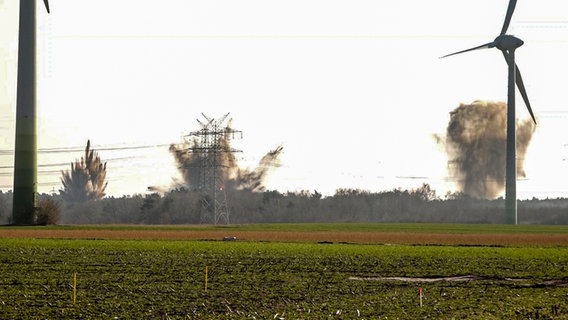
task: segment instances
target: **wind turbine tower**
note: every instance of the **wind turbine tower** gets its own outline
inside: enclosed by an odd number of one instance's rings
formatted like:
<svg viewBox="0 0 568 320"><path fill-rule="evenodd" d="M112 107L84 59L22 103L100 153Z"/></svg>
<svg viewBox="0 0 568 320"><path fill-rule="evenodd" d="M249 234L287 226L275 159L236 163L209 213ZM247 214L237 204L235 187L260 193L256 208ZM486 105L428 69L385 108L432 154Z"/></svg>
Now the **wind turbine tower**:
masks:
<svg viewBox="0 0 568 320"><path fill-rule="evenodd" d="M506 35L517 1L515 0L510 0L505 19L500 35L491 42L472 48L449 54L442 57L442 58L475 50L489 48L496 48L501 50L508 66L508 90L507 113L507 125L506 155L505 208L506 214L505 223L510 224L517 224L516 168L516 126L515 103L515 83L519 90L526 106L535 124L536 120L531 107L519 69L515 62L515 50L524 44L522 40L511 35Z"/></svg>
<svg viewBox="0 0 568 320"><path fill-rule="evenodd" d="M17 82L16 123L15 148L12 224L21 225L33 224L36 204L35 200L37 189L37 159L36 118L36 0L20 0ZM43 0L48 13L49 7L48 0Z"/></svg>

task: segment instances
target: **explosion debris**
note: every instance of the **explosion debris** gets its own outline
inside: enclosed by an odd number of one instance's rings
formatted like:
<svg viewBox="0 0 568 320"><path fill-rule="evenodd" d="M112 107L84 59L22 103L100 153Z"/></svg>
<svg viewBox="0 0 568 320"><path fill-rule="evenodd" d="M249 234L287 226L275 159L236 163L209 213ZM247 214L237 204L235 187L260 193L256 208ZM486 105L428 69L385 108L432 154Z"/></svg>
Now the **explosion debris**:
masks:
<svg viewBox="0 0 568 320"><path fill-rule="evenodd" d="M61 180L63 188L59 190L63 199L72 202L83 202L91 200L98 200L104 197L106 188L108 184L106 180L106 161L104 164L98 155L98 153L90 148L90 140L88 140L85 150L85 155L80 160L76 159L74 163L71 163L71 171L61 171L62 176Z"/></svg>
<svg viewBox="0 0 568 320"><path fill-rule="evenodd" d="M505 182L506 158L506 103L475 100L471 105L462 104L450 113L450 121L447 128L445 145L449 160L449 167L450 175L456 178L460 190L471 197L494 199L504 190ZM530 120L517 121L517 151L517 177L526 177L523 167L524 158L534 130L534 123Z"/></svg>
<svg viewBox="0 0 568 320"><path fill-rule="evenodd" d="M204 181L208 179L207 175L212 173L206 168L214 166L217 170L215 174L221 182L219 188L234 190L240 190L261 191L265 190L264 182L272 169L278 167L280 163L279 157L283 148L279 146L264 155L257 167L252 170L239 167L234 153L239 152L231 147L231 137L240 132L232 129L230 119L226 125L220 126L227 115L219 120L211 119L204 115L207 123L199 122L203 129L190 133L191 140L179 145L172 144L169 149L178 164L178 169L182 175L184 186L192 190L202 190ZM208 141L206 133L213 137L217 141ZM218 128L213 127L213 123L217 123Z"/></svg>

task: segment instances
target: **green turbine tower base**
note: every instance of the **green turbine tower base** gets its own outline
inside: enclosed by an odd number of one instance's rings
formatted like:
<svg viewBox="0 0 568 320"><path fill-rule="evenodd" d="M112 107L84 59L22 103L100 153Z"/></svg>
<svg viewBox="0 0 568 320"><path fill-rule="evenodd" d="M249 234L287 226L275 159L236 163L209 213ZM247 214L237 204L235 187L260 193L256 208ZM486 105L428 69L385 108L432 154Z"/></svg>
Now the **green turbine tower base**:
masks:
<svg viewBox="0 0 568 320"><path fill-rule="evenodd" d="M35 215L37 184L37 153L36 130L36 0L20 0L19 33L17 94L16 113L16 126L14 172L12 224L17 225L29 225L35 222Z"/></svg>

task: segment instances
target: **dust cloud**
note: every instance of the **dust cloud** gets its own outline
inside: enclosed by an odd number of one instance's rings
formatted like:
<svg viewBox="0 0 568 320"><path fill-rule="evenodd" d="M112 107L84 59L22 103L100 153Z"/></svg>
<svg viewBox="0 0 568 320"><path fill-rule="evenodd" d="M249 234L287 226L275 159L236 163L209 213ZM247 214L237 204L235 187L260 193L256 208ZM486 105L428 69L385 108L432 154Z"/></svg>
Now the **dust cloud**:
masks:
<svg viewBox="0 0 568 320"><path fill-rule="evenodd" d="M278 146L265 154L254 169L243 168L239 167L235 154L238 150L234 150L231 146L231 139L234 132L229 121L229 124L223 128L224 134L214 135L218 138L217 148L208 147L204 144L203 139L193 138L190 142L186 142L180 145L171 144L169 150L178 165L178 169L183 178L183 182L178 187L182 186L192 190L200 190L207 187L200 185L208 182L212 173L212 168L216 168L216 174L221 182L221 188L237 190L264 191L266 179L271 171L280 166L280 155L283 149L283 146Z"/></svg>
<svg viewBox="0 0 568 320"><path fill-rule="evenodd" d="M470 104L462 104L450 113L450 120L447 128L445 140L437 137L438 143L444 144L448 157L448 168L450 176L454 178L459 190L467 195L478 198L494 199L504 190L505 184L506 160L506 103L477 100ZM534 123L530 120L517 121L517 148L516 152L517 164L517 177L526 177L523 166L524 158L534 130Z"/></svg>

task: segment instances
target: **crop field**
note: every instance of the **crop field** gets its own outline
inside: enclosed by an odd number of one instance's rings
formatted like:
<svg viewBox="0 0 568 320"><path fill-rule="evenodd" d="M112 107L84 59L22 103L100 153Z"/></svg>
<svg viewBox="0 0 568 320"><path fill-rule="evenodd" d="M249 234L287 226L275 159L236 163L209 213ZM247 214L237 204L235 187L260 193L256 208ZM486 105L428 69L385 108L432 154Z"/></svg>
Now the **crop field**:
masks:
<svg viewBox="0 0 568 320"><path fill-rule="evenodd" d="M568 319L568 229L564 227L425 225L339 225L256 225L221 227L185 226L181 227L115 226L67 226L40 228L0 227L0 319L337 319ZM232 241L222 241L223 237L237 237ZM475 236L483 240L476 244Z"/></svg>

